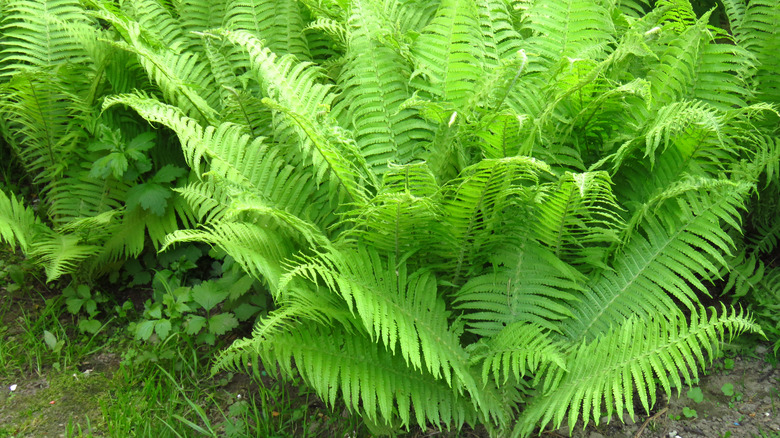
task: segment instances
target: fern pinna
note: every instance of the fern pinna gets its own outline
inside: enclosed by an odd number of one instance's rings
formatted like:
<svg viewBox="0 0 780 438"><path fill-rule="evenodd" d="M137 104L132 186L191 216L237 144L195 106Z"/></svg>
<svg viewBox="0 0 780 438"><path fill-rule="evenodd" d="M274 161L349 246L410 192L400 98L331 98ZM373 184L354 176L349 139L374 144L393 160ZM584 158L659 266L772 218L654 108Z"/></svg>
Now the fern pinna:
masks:
<svg viewBox="0 0 780 438"><path fill-rule="evenodd" d="M600 0L467 1L463 0L240 1L122 2L87 1L87 22L56 21L73 35L97 22L109 28L101 39L73 39L85 58L109 51L120 61L99 63L113 91L102 99L102 116L123 135L145 135L136 123L125 127L126 107L158 127L157 136L175 135L191 177L176 187L168 225L165 246L195 240L220 248L265 284L277 307L257 323L251 337L237 341L216 360L215 369L243 368L252 356L289 374L296 370L330 404L341 398L378 430L482 423L496 436L528 436L537 429L599 420L603 413L635 415L635 394L646 411L655 403L658 382L665 393L697 379L697 369L711 361L723 339L760 328L742 308L703 308L700 299L720 277L741 293L765 297L776 276L757 260L778 246L777 205L764 201L778 193L777 64L771 50L778 45L776 0L724 2L729 31L710 26L711 11L697 17L688 1ZM37 132L24 73L42 58L19 54L26 37L22 28L8 35L3 111L14 116L22 137L8 141L26 162L50 172L46 146L49 132ZM11 196L0 218L0 238L26 247L35 216ZM169 172L160 169L143 184L170 184ZM82 95L50 100L75 112ZM136 199L117 194L118 203ZM73 127L60 123L64 135Z"/></svg>

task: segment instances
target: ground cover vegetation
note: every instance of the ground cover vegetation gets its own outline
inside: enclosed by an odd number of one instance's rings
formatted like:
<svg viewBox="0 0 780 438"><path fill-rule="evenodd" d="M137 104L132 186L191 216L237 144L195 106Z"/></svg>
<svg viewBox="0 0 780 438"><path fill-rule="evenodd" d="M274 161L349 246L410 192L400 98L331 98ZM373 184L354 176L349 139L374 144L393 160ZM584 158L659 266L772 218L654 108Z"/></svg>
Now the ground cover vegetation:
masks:
<svg viewBox="0 0 780 438"><path fill-rule="evenodd" d="M266 370L299 377L328 404L343 403L375 433L391 433L412 427L482 425L494 436L527 436L542 428L649 410L661 392L693 384L724 341L744 332L779 340L780 272L776 262L780 232L780 150L777 106L780 101L780 4L775 0L727 0L707 7L681 0L419 0L255 0L180 1L26 0L1 2L0 103L4 180L0 200L0 238L42 269L48 284L63 284L62 300L83 333L99 333L104 315L132 313L134 302L118 303L97 285L112 283L119 292L146 286L129 330L137 340L157 346L138 355L137 361L177 360L178 344L223 345L241 324L255 324L250 336L236 340L213 359L214 370L242 371L259 359ZM55 351L60 340L51 331L46 343Z"/></svg>

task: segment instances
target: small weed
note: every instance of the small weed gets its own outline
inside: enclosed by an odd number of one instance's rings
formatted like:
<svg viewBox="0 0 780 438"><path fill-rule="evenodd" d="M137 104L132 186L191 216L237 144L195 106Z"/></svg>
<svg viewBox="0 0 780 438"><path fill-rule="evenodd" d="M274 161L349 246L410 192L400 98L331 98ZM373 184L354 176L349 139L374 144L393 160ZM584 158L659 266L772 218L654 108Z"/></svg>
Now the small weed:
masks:
<svg viewBox="0 0 780 438"><path fill-rule="evenodd" d="M687 394L687 397L696 403L700 403L704 400L704 396L702 391L700 387L696 387L688 390Z"/></svg>
<svg viewBox="0 0 780 438"><path fill-rule="evenodd" d="M698 414L696 410L688 407L683 407L682 412L685 417L690 419L691 418L697 418Z"/></svg>

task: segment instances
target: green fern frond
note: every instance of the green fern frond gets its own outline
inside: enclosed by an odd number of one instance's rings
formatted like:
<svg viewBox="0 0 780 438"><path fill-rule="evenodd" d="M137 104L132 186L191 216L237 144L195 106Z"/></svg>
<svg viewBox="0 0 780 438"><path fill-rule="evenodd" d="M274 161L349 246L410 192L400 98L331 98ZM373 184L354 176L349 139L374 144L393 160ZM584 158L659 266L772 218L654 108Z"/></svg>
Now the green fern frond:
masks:
<svg viewBox="0 0 780 438"><path fill-rule="evenodd" d="M744 10L744 14L737 13L733 19L730 15L732 31L738 44L755 56L757 67L755 81L756 99L774 102L780 102L780 82L776 73L780 67L777 54L780 49L780 30L777 25L780 20L780 11L775 0L752 0L748 1L733 1L728 3L736 3L732 10Z"/></svg>
<svg viewBox="0 0 780 438"><path fill-rule="evenodd" d="M295 245L295 238L305 240L295 235L279 232L277 228L266 227L262 224L255 224L233 221L221 221L211 226L204 226L198 230L191 230L181 229L169 234L161 251L173 244L192 242L204 242L219 248L235 259L245 271L256 278L265 281L272 292L277 290L278 281L285 271L283 264L285 260L293 255L297 249Z"/></svg>
<svg viewBox="0 0 780 438"><path fill-rule="evenodd" d="M105 98L104 109L118 104L129 105L149 121L168 125L179 137L186 161L197 175L203 175L207 178L218 178L220 183L232 186L234 191L230 196L244 192L251 193L264 199L269 205L302 217L311 217L318 221L329 209L318 196L312 176L304 172L296 172L295 168L286 164L276 148L272 148L261 138L252 138L245 133L242 127L228 123L203 128L194 120L185 116L179 109L141 95L117 95ZM226 200L216 199L217 204Z"/></svg>
<svg viewBox="0 0 780 438"><path fill-rule="evenodd" d="M618 8L626 15L634 18L638 18L645 15L646 10L649 9L651 1L647 0L619 0L617 3Z"/></svg>
<svg viewBox="0 0 780 438"><path fill-rule="evenodd" d="M450 329L444 301L437 295L436 277L425 271L407 273L407 264L383 260L376 251L360 248L356 250L335 250L307 260L295 266L281 279L280 286L281 291L296 278L305 278L316 284L321 281L332 292L341 296L355 316L359 318L371 339L382 344L394 354L398 348L406 364L417 370L424 370L437 379L442 378L459 393L464 387L475 398L480 397L476 384L469 371L467 354L460 345L457 334Z"/></svg>
<svg viewBox="0 0 780 438"><path fill-rule="evenodd" d="M8 77L32 69L42 69L50 72L60 66L67 64L76 65L87 64L87 54L77 39L72 37L67 28L68 23L86 23L84 10L78 0L40 0L38 1L22 1L8 2L5 9L4 24L2 28L3 39L0 44L2 48L3 66L0 76Z"/></svg>
<svg viewBox="0 0 780 438"><path fill-rule="evenodd" d="M100 10L96 12L96 16L110 23L119 31L125 41L112 42L115 46L136 54L140 63L147 72L151 80L158 84L166 99L175 103L189 115L211 124L217 124L217 112L211 105L218 100L218 93L213 82L213 78L208 69L208 63L202 62L200 57L196 52L190 51L179 53L170 48L155 44L149 36L150 32L120 11L105 4L101 4Z"/></svg>
<svg viewBox="0 0 780 438"><path fill-rule="evenodd" d="M664 11L661 21L664 27L672 30L677 33L681 33L693 25L697 21L697 17L690 0L658 0L655 5L655 9L660 9Z"/></svg>
<svg viewBox="0 0 780 438"><path fill-rule="evenodd" d="M464 170L459 178L448 183L443 189L444 203L442 207L450 238L444 242L445 256L453 262L453 283L457 284L464 272L471 263L470 257L476 257L486 244L490 244L490 235L499 236L504 225L505 211L514 203L530 200L534 195L534 187L538 184L539 175L549 171L549 167L543 162L527 157L511 157L493 160L484 160Z"/></svg>
<svg viewBox="0 0 780 438"><path fill-rule="evenodd" d="M271 108L291 119L303 133L310 144L314 146L316 152L303 149L308 153L312 163L316 182L320 185L327 175L331 183L331 198L341 198L337 192L341 191L349 197L348 202L360 205L367 202L369 190L377 185L376 181L367 164L348 132L328 123L314 123L303 114L297 113L266 98L262 101Z"/></svg>
<svg viewBox="0 0 780 438"><path fill-rule="evenodd" d="M564 333L572 340L593 339L622 323L630 314L645 317L659 314L677 315L679 303L692 310L697 300L694 289L708 293L701 280L716 276L719 270L714 263L725 264L724 255L730 254L733 242L720 223L739 229L739 209L750 186L745 184L733 184L731 190L720 194L713 191L691 191L669 200L677 214L645 217L639 232L634 232L630 240L616 258L611 270L605 271L585 291L582 301L571 305L575 317L564 324Z"/></svg>
<svg viewBox="0 0 780 438"><path fill-rule="evenodd" d="M520 49L522 38L514 28L511 17L507 8L507 2L500 0L478 0L477 4L480 26L482 31L483 55L486 64L486 68L492 68L498 66L503 60L512 55Z"/></svg>
<svg viewBox="0 0 780 438"><path fill-rule="evenodd" d="M222 31L221 35L232 43L244 49L249 55L252 70L258 77L266 96L283 107L310 120L321 120L320 114L327 113L336 95L331 92L332 85L326 84L321 71L309 62L300 62L292 55L277 56L257 38L248 32L240 31ZM274 129L279 142L285 143L297 136L301 143L307 143L307 134L301 129L295 129L288 118L283 117L275 123Z"/></svg>
<svg viewBox="0 0 780 438"><path fill-rule="evenodd" d="M644 203L671 187L683 183L693 174L705 179L717 179L725 172L730 172L729 167L748 145L756 141L745 136L745 130L735 125L729 116L699 101L676 102L660 109L653 120L639 132L639 136L624 143L612 158L620 169L614 178L617 186L616 191L628 207ZM638 151L644 145L644 156L640 157Z"/></svg>
<svg viewBox="0 0 780 438"><path fill-rule="evenodd" d="M780 242L780 220L775 216L766 222L756 224L756 234L750 238L750 244L758 250L764 253L769 253L778 247L778 243Z"/></svg>
<svg viewBox="0 0 780 438"><path fill-rule="evenodd" d="M408 367L400 357L392 354L380 345L356 333L350 333L336 327L313 326L309 324L298 330L292 330L274 338L269 353L270 359L280 361L281 368L288 374L292 374L291 359L294 359L297 370L322 398L333 405L339 393L350 409L360 412L372 421L389 424L396 416L400 417L401 425L408 428L413 422L423 427L427 424L452 423L456 424L473 423L479 416L470 399L460 395L443 382L426 373ZM500 412L501 406L490 406Z"/></svg>
<svg viewBox="0 0 780 438"><path fill-rule="evenodd" d="M241 90L228 86L223 86L223 89L227 92L222 95L226 96L223 101L223 120L229 120L234 123L244 125L248 134L253 137L269 137L273 136L273 113L255 94L248 90Z"/></svg>
<svg viewBox="0 0 780 438"><path fill-rule="evenodd" d="M607 44L613 41L614 27L608 11L600 1L582 0L568 0L562 1L551 0L534 2L533 6L526 13L527 27L534 35L525 50L532 54L541 57L547 65L558 62L566 57L575 58L597 59L601 57Z"/></svg>
<svg viewBox="0 0 780 438"><path fill-rule="evenodd" d="M620 231L625 225L619 214L621 209L612 191L611 180L606 172L591 172L572 174L567 172L546 195L539 203L539 217L536 223L537 236L556 256L567 262L576 264L585 263L599 263L598 249L618 241ZM596 259L587 260L595 255Z"/></svg>
<svg viewBox="0 0 780 438"><path fill-rule="evenodd" d="M82 244L79 236L74 234L62 234L47 230L36 236L35 240L29 245L29 256L33 258L44 267L48 283L64 275L76 272L81 262L99 253L101 246Z"/></svg>
<svg viewBox="0 0 780 438"><path fill-rule="evenodd" d="M415 110L399 108L411 95L407 82L410 74L409 69L401 55L377 40L383 28L391 26L370 1L356 0L351 5L348 24L347 59L338 83L344 91L339 99L346 105L344 118L347 122L344 126L354 126L355 139L359 149L374 172L381 173L387 168L388 163L404 164L412 158L419 144L430 138L430 128L427 123L415 116Z"/></svg>
<svg viewBox="0 0 780 438"><path fill-rule="evenodd" d="M485 158L490 159L498 159L513 156L518 154L522 140L523 129L526 125L527 117L516 113L510 110L493 113L487 125L477 131L477 143Z"/></svg>
<svg viewBox="0 0 780 438"><path fill-rule="evenodd" d="M198 32L224 27L227 22L228 0L181 0L174 3L178 13L182 29L185 33Z"/></svg>
<svg viewBox="0 0 780 438"><path fill-rule="evenodd" d="M206 181L191 183L176 190L187 203L188 205L192 206L196 220L200 223L212 223L217 222L226 216L230 207L228 201L232 195L236 194L236 187L229 184L222 185L221 180L210 179Z"/></svg>
<svg viewBox="0 0 780 438"><path fill-rule="evenodd" d="M308 43L305 34L306 25L303 12L297 0L230 0L226 9L226 29L243 30L249 32L259 40L263 40L266 47L279 56L288 54L293 55L303 62L311 59Z"/></svg>
<svg viewBox="0 0 780 438"><path fill-rule="evenodd" d="M571 316L570 309L571 303L577 296L576 292L582 290L583 279L579 273L548 250L530 240L517 247L509 246L495 255L493 263L493 272L471 278L455 295L454 304L456 308L465 311L463 316L469 330L481 336L495 336L508 326L517 323L531 323L546 330L557 332L561 321Z"/></svg>
<svg viewBox="0 0 780 438"><path fill-rule="evenodd" d="M24 254L26 253L34 239L35 228L40 221L31 207L27 207L23 204L22 199L18 200L12 192L8 197L4 191L0 190L0 242L4 242L8 244L13 248L18 244Z"/></svg>
<svg viewBox="0 0 780 438"><path fill-rule="evenodd" d="M387 172L383 174L382 184L379 190L379 194L405 193L422 198L427 197L433 197L438 193L440 189L435 176L425 162L418 162L407 164L402 166L390 165Z"/></svg>
<svg viewBox="0 0 780 438"><path fill-rule="evenodd" d="M773 284L771 275L765 275L772 271L772 268L768 269L762 260L755 254L748 254L743 251L737 255L726 260L728 263L721 271L721 275L728 280L723 287L723 294L728 293L736 298L745 296L760 295L776 295L780 294L780 284Z"/></svg>
<svg viewBox="0 0 780 438"><path fill-rule="evenodd" d="M132 2L128 2L123 5L130 9L129 14L144 28L149 30L151 35L159 39L161 43L178 53L184 49L188 43L188 38L179 20L164 6L157 0L135 0Z"/></svg>
<svg viewBox="0 0 780 438"><path fill-rule="evenodd" d="M307 25L304 30L311 30L316 29L330 36L337 45L343 50L345 50L347 46L347 28L342 22L329 18L318 18Z"/></svg>
<svg viewBox="0 0 780 438"><path fill-rule="evenodd" d="M696 67L695 82L691 90L691 96L724 111L734 108L740 108L745 106L748 99L752 96L745 81L748 69L752 67L751 54L739 46L731 44L717 43L713 41L703 46Z"/></svg>
<svg viewBox="0 0 780 438"><path fill-rule="evenodd" d="M87 169L74 169L50 184L47 188L47 200L50 205L48 212L49 217L55 226L62 226L73 220L94 216L113 210L121 210L129 188L129 183L110 177L101 180L90 177Z"/></svg>
<svg viewBox="0 0 780 438"><path fill-rule="evenodd" d="M492 374L497 387L508 383L511 375L514 382L518 382L526 376L534 376L536 380L541 380L545 374L550 372L547 367L558 367L566 371L565 357L562 346L557 344L546 330L538 326L524 322L516 322L508 325L497 334L487 339L483 339L468 348L473 363L482 363L482 376L483 382L487 382Z"/></svg>
<svg viewBox="0 0 780 438"><path fill-rule="evenodd" d="M744 79L752 65L750 53L739 46L714 42L716 37L707 27L708 13L694 23L685 27L681 34L663 47L664 51L660 58L660 64L651 70L648 77L651 83L655 104L660 106L684 99L698 99L722 110L727 110L735 106L743 106L750 95Z"/></svg>
<svg viewBox="0 0 780 438"><path fill-rule="evenodd" d="M656 378L660 383L665 393L671 397L671 387L681 388L683 384L691 385L698 380L698 368L712 360L720 342L746 331L761 333L761 329L742 311L722 309L720 316L713 308L710 316L703 307L691 313L690 322L680 315L670 319L662 317L647 319L633 317L590 342L582 342L568 358L565 369L556 370L560 376L549 377L554 383L546 388L543 396L539 397L523 411L512 436L529 436L538 424L542 429L551 422L557 428L568 415L570 431L581 416L586 425L591 418L597 421L606 409L607 418L616 412L620 417L625 410L634 419L634 395L635 387L643 407L647 412L656 401ZM681 372L685 381L679 378Z"/></svg>
<svg viewBox="0 0 780 438"><path fill-rule="evenodd" d="M75 121L80 120L87 111L81 98L69 92L67 85L63 81L68 75L57 75L52 72L30 71L15 75L0 91L0 111L7 120L6 131L4 135L28 172L36 183L45 184L55 180L65 171L74 148L83 138L83 131L77 128Z"/></svg>
<svg viewBox="0 0 780 438"><path fill-rule="evenodd" d="M439 205L430 198L414 196L409 192L379 194L367 203L347 213L346 221L350 222L350 229L339 237L343 240L357 239L360 245L366 243L383 252L395 255L396 259L400 260L418 251L423 250L439 243L441 238L438 227L441 222Z"/></svg>
<svg viewBox="0 0 780 438"><path fill-rule="evenodd" d="M739 29L744 19L747 5L745 0L722 0L722 4L731 29L733 35L735 29Z"/></svg>
<svg viewBox="0 0 780 438"><path fill-rule="evenodd" d="M434 18L423 30L412 46L412 54L416 62L413 85L442 101L450 102L457 108L463 104L471 93L472 89L483 73L483 65L481 45L474 42L481 42L482 34L476 4L470 0L443 0Z"/></svg>

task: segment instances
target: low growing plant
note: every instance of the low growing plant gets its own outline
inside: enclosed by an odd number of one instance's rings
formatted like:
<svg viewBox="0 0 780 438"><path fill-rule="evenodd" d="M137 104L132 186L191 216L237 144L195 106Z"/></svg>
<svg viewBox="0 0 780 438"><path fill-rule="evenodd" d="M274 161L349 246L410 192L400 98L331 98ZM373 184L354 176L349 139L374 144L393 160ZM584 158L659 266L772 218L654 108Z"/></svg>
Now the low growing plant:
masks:
<svg viewBox="0 0 780 438"><path fill-rule="evenodd" d="M215 369L240 368L259 356L266 368L299 375L331 406L340 399L376 430L483 423L494 436L529 436L538 428L598 420L602 413L635 416L635 397L647 412L657 399L656 380L665 393L697 381L698 371L716 357L720 342L746 331L763 333L744 308L704 307L701 299L719 279L761 302L754 286L775 277L759 263L777 247L778 187L778 31L769 24L780 20L776 0L724 1L728 31L710 25L710 11L697 16L689 1L645 1L355 0L350 1L244 0L156 2L45 0L54 12L35 18L38 3L27 0L9 8L6 112L23 137L5 136L53 201L65 189L60 174L84 187L104 187L86 215L67 215L69 203L51 205L48 226L13 195L0 197L0 236L45 263L50 277L136 254L146 240L130 225L144 224L152 245L171 246L201 241L226 254L273 295L274 307L258 321L251 337L237 341L216 360ZM172 281L160 273L160 283L135 334L170 339L174 330L190 330L205 341L225 327L217 316L236 314L224 289ZM26 102L43 79L60 106L87 101L90 129L82 133L61 112L48 132ZM98 84L69 95L68 69L33 80L30 75L67 56L73 62L94 56L98 61L84 78ZM95 171L57 164L82 137L105 139L86 156L103 160ZM155 146L145 150L149 126L122 122L129 108L156 127ZM138 151L159 153L148 172ZM28 26L43 35L26 44Z"/></svg>

